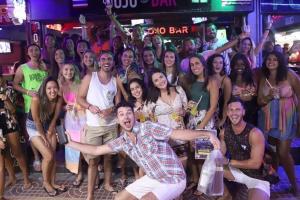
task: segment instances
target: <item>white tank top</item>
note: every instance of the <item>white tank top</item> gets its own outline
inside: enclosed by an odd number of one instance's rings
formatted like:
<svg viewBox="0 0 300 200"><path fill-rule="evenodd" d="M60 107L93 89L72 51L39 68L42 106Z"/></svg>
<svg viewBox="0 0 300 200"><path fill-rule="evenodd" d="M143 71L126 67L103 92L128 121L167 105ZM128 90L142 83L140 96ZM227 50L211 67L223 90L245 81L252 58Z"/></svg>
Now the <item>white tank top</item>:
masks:
<svg viewBox="0 0 300 200"><path fill-rule="evenodd" d="M106 84L102 84L99 79L98 76L97 72L93 72L91 80L89 86L86 99L89 104L97 106L101 109L99 110L110 108L114 106L114 97L115 97L117 93L117 89L116 78L112 77L110 81ZM96 126L106 126L116 124L116 117L117 116L113 115L104 119L100 118L98 114L95 114L91 113L87 108L86 113L87 125L95 127Z"/></svg>

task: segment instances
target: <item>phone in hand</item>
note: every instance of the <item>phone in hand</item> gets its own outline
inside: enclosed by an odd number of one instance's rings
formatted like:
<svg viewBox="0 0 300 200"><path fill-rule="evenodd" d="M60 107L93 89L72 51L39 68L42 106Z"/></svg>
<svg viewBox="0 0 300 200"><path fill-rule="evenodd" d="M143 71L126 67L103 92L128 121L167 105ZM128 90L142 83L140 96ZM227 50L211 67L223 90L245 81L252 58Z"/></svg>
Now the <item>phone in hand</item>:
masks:
<svg viewBox="0 0 300 200"><path fill-rule="evenodd" d="M57 136L58 142L60 145L64 145L68 143L68 139L66 134L65 133L65 129L63 125L60 125L56 127Z"/></svg>

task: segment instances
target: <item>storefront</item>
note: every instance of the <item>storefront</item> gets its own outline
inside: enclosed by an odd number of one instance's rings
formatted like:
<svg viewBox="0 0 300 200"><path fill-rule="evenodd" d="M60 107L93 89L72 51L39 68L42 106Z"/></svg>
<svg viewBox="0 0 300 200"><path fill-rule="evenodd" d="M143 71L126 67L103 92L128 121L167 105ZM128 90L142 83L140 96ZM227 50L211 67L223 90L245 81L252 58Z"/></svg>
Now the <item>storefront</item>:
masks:
<svg viewBox="0 0 300 200"><path fill-rule="evenodd" d="M68 1L36 0L28 0L28 9L31 22L38 22L41 26L40 32L35 34L41 42L43 36L48 30L46 25L53 24L60 24L62 32L67 30L81 33L79 29L75 30L71 28L80 28L78 18L81 13L86 17L87 21L95 25L106 26L110 23L105 13L105 7L107 3L111 3L113 12L117 13L118 18L125 27L130 28L133 24L132 19L142 19L145 30L145 34L152 34L157 33L169 38L191 37L198 36L200 31L202 35L202 30L199 24L195 25L192 19L193 17L200 18L204 17L214 19L218 22L223 20L223 16L227 16L231 20L227 20L224 24L229 24L234 22L236 17L245 16L254 10L254 0L185 0L187 1L179 0L79 0ZM221 27L225 30L225 25L221 22ZM33 42L33 33L31 33L31 42ZM73 27L65 28L70 25L72 21ZM57 29L51 25L51 28ZM215 16L222 16L218 18Z"/></svg>

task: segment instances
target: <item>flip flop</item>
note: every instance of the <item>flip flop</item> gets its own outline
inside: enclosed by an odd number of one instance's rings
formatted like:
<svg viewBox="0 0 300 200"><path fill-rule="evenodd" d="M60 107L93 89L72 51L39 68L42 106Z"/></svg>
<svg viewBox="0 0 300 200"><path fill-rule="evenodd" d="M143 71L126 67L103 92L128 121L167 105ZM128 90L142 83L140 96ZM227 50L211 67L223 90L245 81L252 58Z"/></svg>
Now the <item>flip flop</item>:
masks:
<svg viewBox="0 0 300 200"><path fill-rule="evenodd" d="M68 188L62 185L54 189L60 193L66 192L68 189Z"/></svg>
<svg viewBox="0 0 300 200"><path fill-rule="evenodd" d="M48 195L48 196L53 197L58 195L58 193L56 189L55 188L52 192L48 192L46 188L44 186L43 188Z"/></svg>
<svg viewBox="0 0 300 200"><path fill-rule="evenodd" d="M83 179L79 180L76 180L72 182L73 187L78 188L80 187L83 182Z"/></svg>

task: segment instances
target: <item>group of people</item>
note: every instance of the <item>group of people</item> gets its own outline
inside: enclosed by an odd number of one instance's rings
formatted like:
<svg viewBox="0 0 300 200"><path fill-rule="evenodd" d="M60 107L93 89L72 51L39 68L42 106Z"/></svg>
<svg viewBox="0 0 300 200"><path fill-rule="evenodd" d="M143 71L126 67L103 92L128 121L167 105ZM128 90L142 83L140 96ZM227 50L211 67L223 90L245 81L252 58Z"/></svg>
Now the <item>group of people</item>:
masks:
<svg viewBox="0 0 300 200"><path fill-rule="evenodd" d="M298 75L288 69L285 58L280 52L272 51L265 55L262 66L257 66L256 57L261 50L271 28L272 23L268 24L261 41L256 48L248 33L244 32L231 41L221 41L216 36L217 28L212 22L206 25L206 39L197 49L193 38L184 38L180 52L172 43L165 43L161 35L147 35L143 38L142 26L133 26L132 37L128 36L109 8L107 13L118 33L112 40L111 49L95 53L87 40L73 41L71 37L65 37L61 45L56 44L55 36L47 33L43 50L37 44L30 44L27 48L28 61L17 68L13 82L13 88L8 86L1 75L0 82L0 111L1 125L3 136L0 140L0 199L4 199L4 167L8 170L9 177L6 185L13 185L16 181L12 167L9 167L11 160L8 150L10 148L18 162L24 177L24 190L32 187L25 158L19 142L18 125L15 115L15 91L23 95L26 118L26 131L33 154L33 168L42 172L43 184L46 193L53 197L68 190L65 186L56 184L56 165L57 131L63 126L66 130L69 142L65 147L66 168L76 175L73 186L79 188L84 178L82 165L85 161L88 165L87 179L88 183L87 200L94 200L94 191L99 179L98 172L99 168L104 168L104 190L116 193L112 183L112 173L111 156L117 156L121 174L120 182L125 189L116 195L115 199L172 199L179 198L184 190L192 191L196 195L203 195L196 190L203 161L195 159L194 139L201 136L209 137L215 148L220 149L225 157L220 161L224 168L224 178L247 185L249 199L270 199L270 185L264 178L263 172L264 154L266 146L270 145L277 154L273 159L275 171L281 163L288 176L293 194L298 194L293 158L290 153L291 143L297 132L297 125L300 121L297 117L300 109L300 80ZM136 181L127 186L127 163L132 167ZM99 36L98 42L93 45L102 49L104 43ZM218 139L209 130L218 130ZM225 188L224 199L231 195Z"/></svg>

